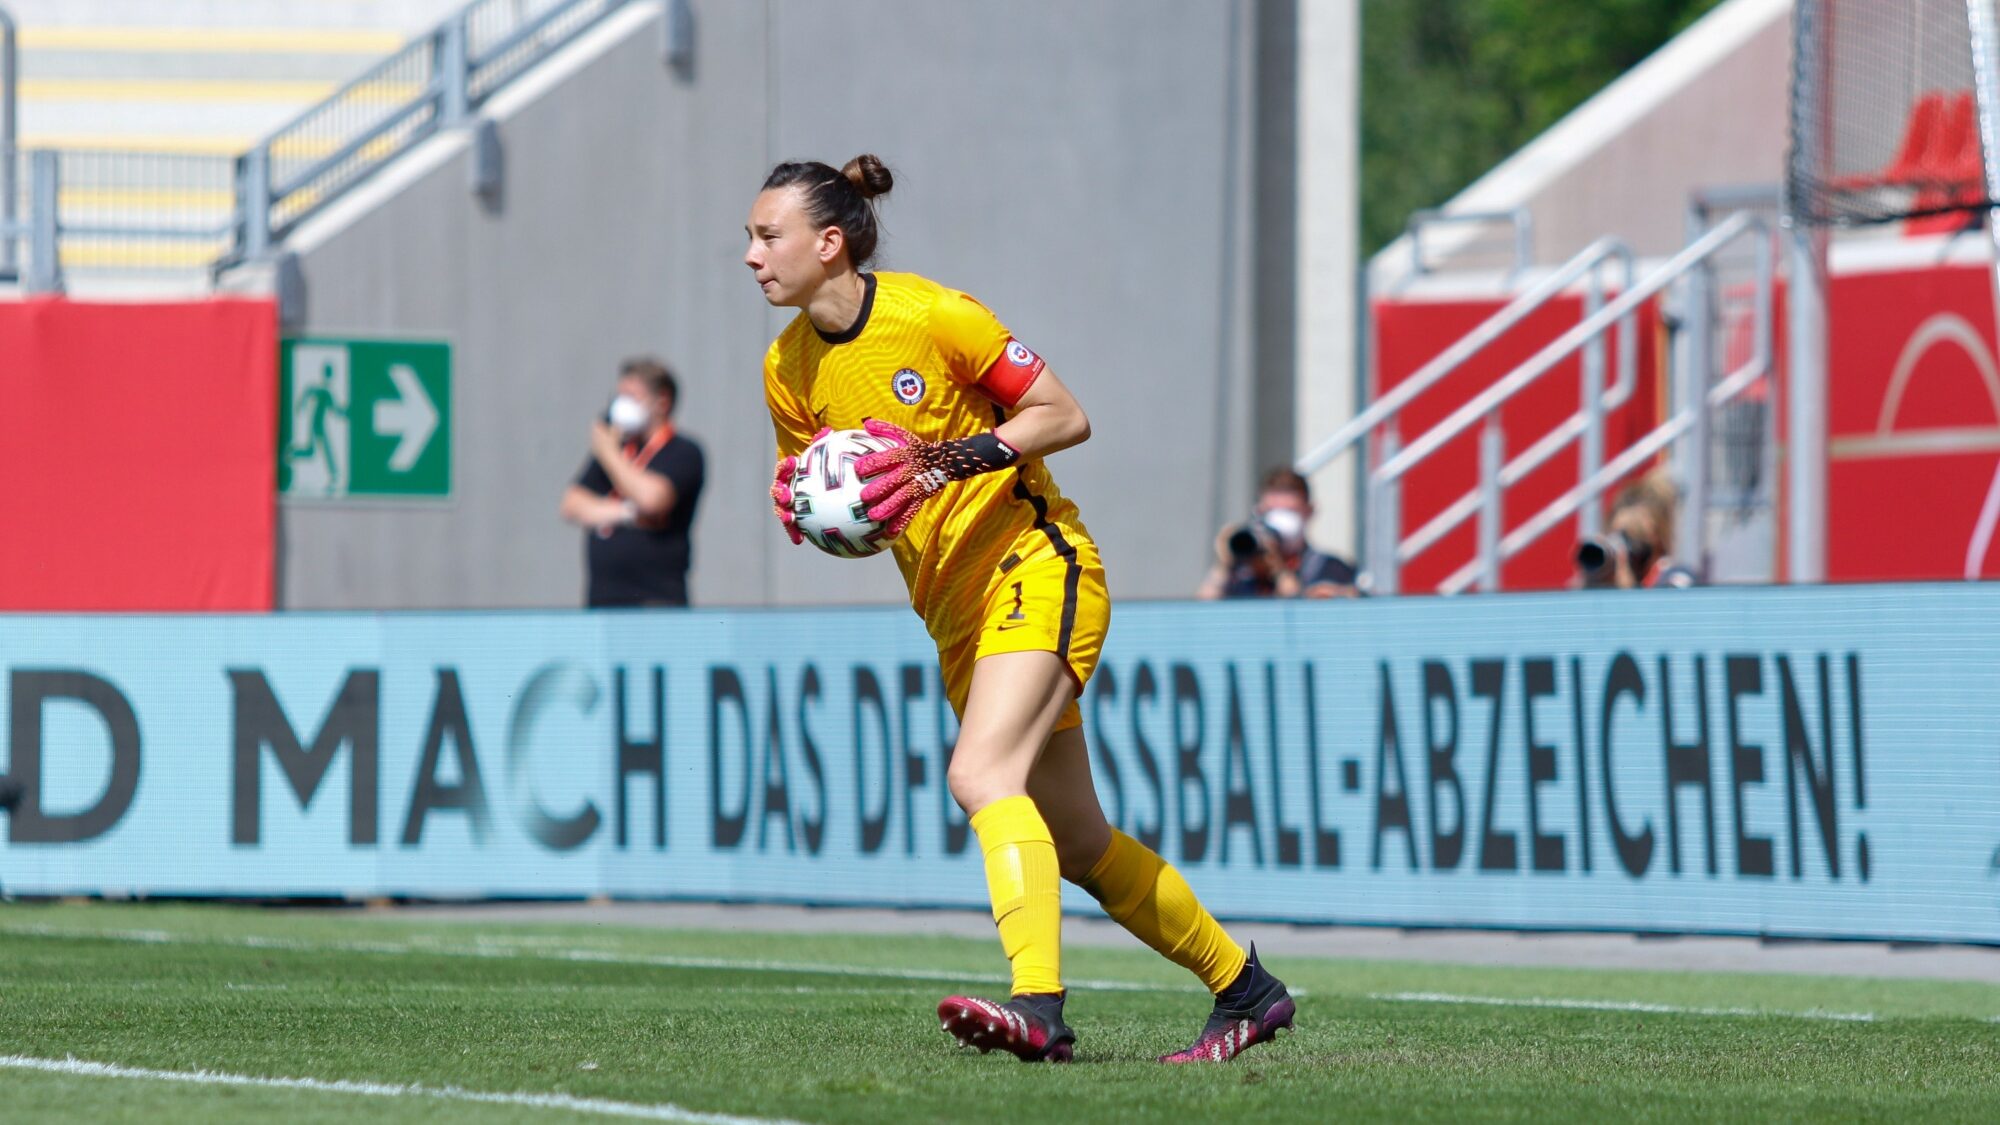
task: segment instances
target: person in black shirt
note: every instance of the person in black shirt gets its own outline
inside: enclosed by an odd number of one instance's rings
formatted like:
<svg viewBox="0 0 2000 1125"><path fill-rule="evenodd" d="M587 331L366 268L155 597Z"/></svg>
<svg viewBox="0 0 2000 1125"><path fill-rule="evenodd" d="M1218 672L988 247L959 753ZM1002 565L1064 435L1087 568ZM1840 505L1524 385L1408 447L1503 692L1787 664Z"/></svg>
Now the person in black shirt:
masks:
<svg viewBox="0 0 2000 1125"><path fill-rule="evenodd" d="M1251 520L1221 529L1215 543L1215 561L1196 594L1203 599L1270 597L1351 597L1356 595L1356 572L1346 561L1317 549L1306 540L1306 528L1313 513L1308 481L1288 467L1277 467L1265 474Z"/></svg>
<svg viewBox="0 0 2000 1125"><path fill-rule="evenodd" d="M677 384L665 365L647 356L626 360L620 367L616 395L604 416L593 423L590 436L591 459L563 495L559 513L565 520L586 529L587 603L591 608L688 605L689 533L704 480L704 457L697 443L676 433L672 418L677 402Z"/></svg>

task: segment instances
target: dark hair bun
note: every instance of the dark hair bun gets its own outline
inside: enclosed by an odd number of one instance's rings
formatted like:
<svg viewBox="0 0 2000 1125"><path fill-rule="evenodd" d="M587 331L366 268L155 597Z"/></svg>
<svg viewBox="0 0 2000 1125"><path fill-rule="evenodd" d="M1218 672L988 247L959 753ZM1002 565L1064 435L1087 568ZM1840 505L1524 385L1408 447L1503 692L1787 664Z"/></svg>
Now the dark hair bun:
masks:
<svg viewBox="0 0 2000 1125"><path fill-rule="evenodd" d="M763 191L791 188L799 190L807 216L815 228L838 227L844 232L849 263L858 270L870 263L878 243L879 225L871 200L888 192L894 184L891 173L874 154L865 154L852 159L838 172L828 164L816 161L783 162L774 167L764 181Z"/></svg>
<svg viewBox="0 0 2000 1125"><path fill-rule="evenodd" d="M842 169L842 175L851 182L864 199L872 199L890 192L895 182L890 171L874 154L862 154L850 160Z"/></svg>

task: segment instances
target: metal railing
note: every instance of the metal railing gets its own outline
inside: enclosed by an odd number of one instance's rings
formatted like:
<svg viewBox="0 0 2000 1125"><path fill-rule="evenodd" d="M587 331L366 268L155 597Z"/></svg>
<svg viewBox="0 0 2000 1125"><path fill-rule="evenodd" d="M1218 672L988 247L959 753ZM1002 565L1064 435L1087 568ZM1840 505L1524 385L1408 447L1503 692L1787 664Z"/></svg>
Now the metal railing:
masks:
<svg viewBox="0 0 2000 1125"><path fill-rule="evenodd" d="M230 248L234 237L232 160L227 156L110 150L37 150L35 159L55 166L37 199L53 195L60 221L55 230L63 270L112 270L136 273L181 272L205 268Z"/></svg>
<svg viewBox="0 0 2000 1125"><path fill-rule="evenodd" d="M1613 280L1619 288L1629 289L1634 282L1635 258L1627 245L1615 238L1597 240L1547 275L1375 401L1297 461L1294 468L1307 477L1395 420L1405 406L1506 336L1515 327L1581 282L1583 286L1583 315L1587 318L1600 311L1606 298L1603 270L1610 264L1619 268ZM1631 397L1637 381L1637 328L1634 313L1619 320L1615 383L1597 398L1598 411L1586 410L1580 450L1582 475L1593 473L1601 462L1603 445L1601 413L1619 408ZM1477 491L1463 497L1419 534L1443 534L1476 510ZM1607 345L1602 336L1593 339L1583 357L1587 387L1603 388ZM1522 475L1554 454L1564 442L1544 442L1523 456L1517 470ZM1383 456L1392 455L1396 436L1386 433ZM1579 435L1570 431L1564 441Z"/></svg>
<svg viewBox="0 0 2000 1125"><path fill-rule="evenodd" d="M443 27L429 35L410 42L284 125L237 158L236 191L241 228L234 256L249 260L266 256L275 240L340 193L434 132L439 122L439 105L448 87L462 90L462 83L439 82ZM463 27L453 18L444 27Z"/></svg>
<svg viewBox="0 0 2000 1125"><path fill-rule="evenodd" d="M265 138L238 160L239 233L233 259L254 259L267 255L274 243L341 193L439 129L460 126L499 88L630 0L476 0Z"/></svg>
<svg viewBox="0 0 2000 1125"><path fill-rule="evenodd" d="M1722 516L1729 534L1739 535L1751 522L1776 520L1777 433L1770 398L1741 394L1706 421L1714 441L1683 441L1673 447L1673 473L1683 485L1685 517L1677 521L1676 555L1705 579L1716 576L1710 546L1714 516ZM1673 305L1679 328L1673 338L1675 371L1674 401L1678 409L1715 381L1716 372L1743 354L1746 324L1753 335L1760 298L1754 276L1746 284L1739 264L1717 260L1690 274ZM1782 193L1776 185L1732 185L1702 188L1690 194L1684 222L1685 242L1693 243L1720 220L1740 211L1756 214L1775 225L1781 213ZM1740 538L1725 567L1732 577L1772 577L1769 558L1757 564L1758 571L1747 571Z"/></svg>
<svg viewBox="0 0 2000 1125"><path fill-rule="evenodd" d="M476 109L507 84L631 0L475 0L235 157L188 156L143 152L45 150L13 154L14 22L0 9L0 56L7 78L0 86L0 279L10 278L24 242L28 260L18 277L31 292L60 291L66 266L89 269L217 271L234 263L266 257L300 222L439 129L469 124ZM15 178L23 154L30 169L27 221L19 219Z"/></svg>
<svg viewBox="0 0 2000 1125"><path fill-rule="evenodd" d="M17 239L20 235L19 224L18 84L19 80L17 25L10 13L0 7L0 71L5 73L0 78L0 280L12 280L18 273Z"/></svg>
<svg viewBox="0 0 2000 1125"><path fill-rule="evenodd" d="M468 105L476 107L514 78L626 2L622 0L591 0L557 3L550 0L481 0L470 5L461 14L466 26L468 68L466 79Z"/></svg>
<svg viewBox="0 0 2000 1125"><path fill-rule="evenodd" d="M1412 213L1406 224L1406 232L1411 254L1411 276L1422 276L1430 272L1430 266L1422 253L1422 233L1429 227L1448 225L1484 225L1505 223L1512 227L1513 264L1508 275L1510 279L1519 275L1533 264L1533 223L1531 211L1524 206L1502 211L1451 212L1435 209L1422 209Z"/></svg>
<svg viewBox="0 0 2000 1125"><path fill-rule="evenodd" d="M1651 274L1590 315L1402 449L1389 456L1369 475L1367 504L1369 571L1374 592L1395 593L1401 566L1438 540L1437 519L1406 540L1400 533L1399 484L1406 474L1474 425L1482 424L1479 483L1473 509L1480 518L1477 557L1445 580L1439 592L1457 593L1478 580L1482 589L1497 589L1501 565L1682 434L1692 432L1696 448L1707 449L1708 409L1733 398L1769 370L1772 359L1774 264L1769 225L1756 216L1738 213L1701 236ZM1499 408L1561 362L1603 336L1667 286L1703 267L1726 247L1745 235L1756 235L1757 305L1753 354L1742 367L1711 388L1687 388L1680 409L1663 424L1608 462L1580 473L1580 483L1511 532L1502 534L1504 489L1524 477L1532 454L1543 460L1557 448L1593 428L1592 405L1602 401L1590 385L1587 365L1584 407L1511 462L1505 461ZM1706 366L1681 363L1677 375L1684 381Z"/></svg>
<svg viewBox="0 0 2000 1125"><path fill-rule="evenodd" d="M30 155L29 183L30 221L23 227L17 227L29 245L27 271L24 278L31 292L52 292L61 289L61 272L57 241L58 155L52 151L38 151Z"/></svg>

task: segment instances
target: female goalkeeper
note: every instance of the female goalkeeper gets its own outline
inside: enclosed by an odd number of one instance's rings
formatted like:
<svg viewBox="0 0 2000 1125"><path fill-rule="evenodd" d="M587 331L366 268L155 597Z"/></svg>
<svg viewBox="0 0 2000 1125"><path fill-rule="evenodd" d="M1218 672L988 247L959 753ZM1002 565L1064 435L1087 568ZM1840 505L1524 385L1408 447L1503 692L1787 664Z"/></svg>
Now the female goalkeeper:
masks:
<svg viewBox="0 0 2000 1125"><path fill-rule="evenodd" d="M796 457L824 429L862 428L894 445L857 463L870 517L882 523L918 613L938 646L947 692L961 723L946 782L980 840L994 917L1012 972L1012 998L1002 1003L952 996L938 1006L941 1023L962 1045L1004 1049L1025 1060L1068 1061L1075 1037L1061 1015L1059 879L1075 881L1139 939L1200 977L1216 997L1212 1013L1194 1044L1163 1061L1227 1060L1291 1024L1295 1006L1283 986L1224 932L1176 870L1144 845L1109 826L1095 795L1077 700L1098 659L1110 613L1098 549L1043 465L1043 457L1087 440L1090 423L1072 394L1041 359L973 298L914 274L865 272L879 239L872 200L892 189L892 175L876 157L863 154L839 170L819 162L781 163L770 172L751 209L745 259L770 305L802 310L768 349L763 376L779 454L772 491L775 513L798 544L789 483Z"/></svg>

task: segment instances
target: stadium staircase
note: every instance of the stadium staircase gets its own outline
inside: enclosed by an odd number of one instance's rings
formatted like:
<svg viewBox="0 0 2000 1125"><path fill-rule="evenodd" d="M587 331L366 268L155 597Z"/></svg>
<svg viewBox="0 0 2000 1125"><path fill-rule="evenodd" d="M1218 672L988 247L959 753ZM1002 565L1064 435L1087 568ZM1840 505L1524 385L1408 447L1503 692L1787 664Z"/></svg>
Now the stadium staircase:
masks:
<svg viewBox="0 0 2000 1125"><path fill-rule="evenodd" d="M1700 231L1681 252L1641 273L1628 246L1613 238L1601 239L1539 279L1370 405L1299 461L1300 472L1310 473L1374 438L1365 482L1365 575L1374 594L1404 593L1403 571L1469 520L1477 526L1473 557L1451 569L1433 588L1440 593L1501 590L1503 565L1573 519L1576 536L1596 536L1602 523L1601 498L1678 443L1685 445L1677 473L1683 492L1682 558L1704 568L1708 558L1709 471L1718 416L1772 373L1776 284L1774 231L1757 212L1743 209ZM1582 318L1434 422L1405 439L1398 425L1407 406L1504 342L1519 328L1580 283ZM1607 448L1605 416L1631 402L1638 383L1640 311L1665 297L1671 340L1665 377L1669 404L1653 425L1616 448ZM1402 500L1403 481L1413 470L1477 429L1475 472L1410 531ZM1505 432L1503 410L1565 362L1581 358L1578 408L1546 426L1513 436ZM1550 501L1510 519L1508 490L1573 449L1575 481ZM1724 288L1721 277L1728 254L1747 248L1754 271L1748 288ZM1724 316L1723 300L1740 305L1747 296L1750 320ZM1557 585L1562 575L1542 572L1526 585ZM1718 356L1736 363L1718 371Z"/></svg>
<svg viewBox="0 0 2000 1125"><path fill-rule="evenodd" d="M1787 6L1779 0L1731 0L1440 209L1414 214L1404 236L1377 255L1370 272L1368 406L1296 462L1309 476L1351 453L1357 460L1363 579L1375 594L1559 588L1572 580L1572 544L1601 530L1610 493L1664 461L1682 497L1674 554L1709 580L1768 580L1776 577L1775 427L1771 409L1778 347L1777 189L1711 188L1744 166L1740 153L1718 152L1712 165L1679 158L1678 140L1713 131L1714 109L1740 75L1764 76L1774 46L1782 55ZM1781 173L1782 125L1774 120L1735 146L1756 154L1773 186ZM1577 200L1612 232L1575 249ZM1675 158L1662 162L1680 184L1662 189L1643 140L1661 141ZM1536 265L1537 246L1563 250L1560 265ZM1647 182L1646 190L1605 192L1608 180Z"/></svg>
<svg viewBox="0 0 2000 1125"><path fill-rule="evenodd" d="M2000 376L1995 374L1990 246L1978 234L1987 197L1963 5L1837 5L1850 32L1849 82L1806 131L1836 149L1802 174L1791 105L1791 0L1727 0L1681 35L1406 232L1370 263L1373 406L1303 459L1307 471L1359 449L1366 574L1381 592L1557 587L1572 579L1569 545L1602 525L1604 492L1660 460L1681 495L1675 554L1709 581L1773 581L1793 574L1838 581L1991 578L1999 510ZM1772 267L1779 183L1789 177L1811 224L1837 224L1819 300L1798 303L1820 346L1794 349L1772 309L1792 305ZM1819 392L1787 395L1786 354L1818 371ZM1786 488L1779 489L1779 405L1787 431L1804 424L1826 435L1785 443Z"/></svg>
<svg viewBox="0 0 2000 1125"><path fill-rule="evenodd" d="M31 292L75 287L159 293L207 290L221 266L269 253L276 235L486 97L623 0L320 0L308 5L275 0L0 0L0 30L12 30L19 74L0 74L15 87L14 159L7 160L5 127L0 125L0 167L11 172L12 224L0 213L0 285L15 281Z"/></svg>

